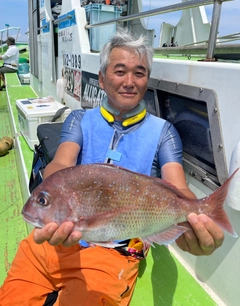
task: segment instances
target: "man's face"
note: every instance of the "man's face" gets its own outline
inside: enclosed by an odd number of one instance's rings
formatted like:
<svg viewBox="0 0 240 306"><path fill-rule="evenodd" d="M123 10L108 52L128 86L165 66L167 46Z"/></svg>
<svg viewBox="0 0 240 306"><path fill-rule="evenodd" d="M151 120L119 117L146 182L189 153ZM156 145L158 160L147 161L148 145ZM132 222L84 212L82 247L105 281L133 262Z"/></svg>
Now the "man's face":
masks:
<svg viewBox="0 0 240 306"><path fill-rule="evenodd" d="M146 57L141 58L134 51L123 48L114 48L111 52L109 57L110 62L106 70L106 74L104 78L99 71L99 83L102 89L104 89L107 94L108 98L108 103L115 108L119 110L121 114L130 110L137 106L141 100L142 100L147 89L148 76L147 61Z"/></svg>

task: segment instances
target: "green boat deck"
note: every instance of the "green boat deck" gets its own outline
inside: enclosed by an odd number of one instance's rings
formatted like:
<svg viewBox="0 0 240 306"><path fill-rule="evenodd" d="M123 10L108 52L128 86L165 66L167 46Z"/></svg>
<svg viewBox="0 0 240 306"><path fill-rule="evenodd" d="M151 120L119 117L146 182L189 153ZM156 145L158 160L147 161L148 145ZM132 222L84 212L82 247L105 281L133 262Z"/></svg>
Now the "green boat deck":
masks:
<svg viewBox="0 0 240 306"><path fill-rule="evenodd" d="M6 92L0 92L0 137L9 136L15 138L14 147L7 155L0 157L0 170L2 182L0 186L1 215L0 230L1 243L0 254L0 285L2 284L16 252L20 240L28 234L29 228L22 218L21 213L22 206L28 195L27 188L27 181L30 173L33 154L20 132L18 122L18 118L16 104L17 99L34 97L35 94L30 86L26 85L21 85L16 74L7 74L7 87ZM210 306L217 305L202 287L180 263L166 247L162 246L157 246L151 249L146 260L141 261L139 275L135 291L131 302L131 306L168 306L173 305L178 306L182 305L187 306Z"/></svg>
<svg viewBox="0 0 240 306"><path fill-rule="evenodd" d="M15 150L11 149L7 155L0 157L0 171L1 175L0 194L0 201L1 205L0 212L1 219L0 226L0 239L1 243L0 254L0 282L1 284L9 268L19 243L22 238L26 236L27 232L27 228L22 219L21 212L23 202L20 183L18 177L18 172L16 164ZM5 91L0 93L0 138L7 136L13 137L11 129Z"/></svg>

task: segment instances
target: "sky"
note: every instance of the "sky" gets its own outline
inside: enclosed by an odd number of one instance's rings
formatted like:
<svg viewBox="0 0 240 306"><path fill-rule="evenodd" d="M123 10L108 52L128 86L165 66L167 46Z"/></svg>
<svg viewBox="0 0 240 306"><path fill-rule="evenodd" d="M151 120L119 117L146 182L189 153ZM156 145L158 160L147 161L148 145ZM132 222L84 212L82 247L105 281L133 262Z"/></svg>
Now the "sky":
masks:
<svg viewBox="0 0 240 306"><path fill-rule="evenodd" d="M27 41L29 37L25 34L28 30L28 0L0 0L0 30L6 28L5 24L9 24L10 27L20 27L20 33L18 41ZM233 0L235 1L224 2L222 5L222 10L220 22L219 27L219 35L221 36L240 32L240 23L239 19L240 13L240 0ZM162 21L163 22L167 22L175 26L177 24L181 14L180 12L173 12L175 13L162 14L157 16L146 18L145 21L149 29L155 29L158 38L160 31ZM142 0L143 6L143 10L152 9L158 7L160 2L161 7L181 2L180 0ZM212 9L213 5L209 5L205 7L205 8L208 19L208 22L211 22ZM11 35L14 36L14 32L11 33ZM156 44L158 40L156 37Z"/></svg>
<svg viewBox="0 0 240 306"><path fill-rule="evenodd" d="M28 31L28 0L0 0L0 30L6 28L5 24L9 24L10 27L20 27L20 33L18 37L18 41L28 41L28 36L24 34ZM10 36L16 37L16 31L14 31L9 33L9 37ZM7 37L3 37L4 40Z"/></svg>

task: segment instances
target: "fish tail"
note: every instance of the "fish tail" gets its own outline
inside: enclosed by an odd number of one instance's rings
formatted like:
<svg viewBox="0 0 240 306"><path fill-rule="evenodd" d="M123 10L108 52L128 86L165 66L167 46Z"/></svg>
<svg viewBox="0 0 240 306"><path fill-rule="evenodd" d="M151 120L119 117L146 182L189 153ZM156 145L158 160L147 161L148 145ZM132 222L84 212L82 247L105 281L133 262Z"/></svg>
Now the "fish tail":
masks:
<svg viewBox="0 0 240 306"><path fill-rule="evenodd" d="M238 170L239 168L235 170L235 171L226 181L221 187L208 197L205 198L204 201L207 201L209 206L211 207L211 211L207 214L216 224L224 230L228 232L231 236L235 237L239 237L238 236L233 228L225 211L223 207L224 207L224 202L226 198L228 190L229 185L233 177Z"/></svg>

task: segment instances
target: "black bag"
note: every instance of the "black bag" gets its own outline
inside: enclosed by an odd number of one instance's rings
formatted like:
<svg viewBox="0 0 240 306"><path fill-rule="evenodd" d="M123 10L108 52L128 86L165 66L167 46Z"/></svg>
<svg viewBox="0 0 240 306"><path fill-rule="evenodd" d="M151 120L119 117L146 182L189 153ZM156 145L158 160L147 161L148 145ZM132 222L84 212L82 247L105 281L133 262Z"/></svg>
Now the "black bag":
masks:
<svg viewBox="0 0 240 306"><path fill-rule="evenodd" d="M64 107L59 109L53 118L51 122L43 123L37 126L37 136L39 140L39 144L34 146L34 153L31 172L29 183L29 189L30 193L42 182L43 178L43 172L46 166L53 158L59 144L61 133L62 126L63 122L55 122L63 113L69 107Z"/></svg>

